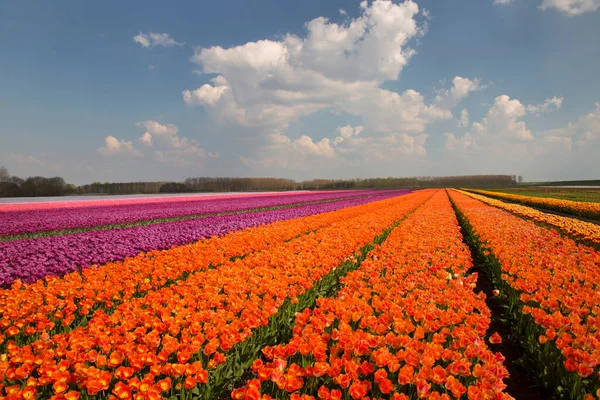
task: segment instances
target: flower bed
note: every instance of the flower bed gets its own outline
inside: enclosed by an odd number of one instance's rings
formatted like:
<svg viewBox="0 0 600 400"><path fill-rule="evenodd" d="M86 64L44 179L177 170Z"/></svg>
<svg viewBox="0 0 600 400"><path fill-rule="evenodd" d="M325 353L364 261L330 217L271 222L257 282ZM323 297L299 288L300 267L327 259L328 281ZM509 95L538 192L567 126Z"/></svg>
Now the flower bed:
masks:
<svg viewBox="0 0 600 400"><path fill-rule="evenodd" d="M6 287L18 279L29 284L49 276L61 276L71 272L83 269L95 264L99 265L135 256L142 252L167 249L214 236L220 236L232 231L265 224L284 219L297 218L370 202L384 198L395 196L399 193L393 193L371 196L262 212L216 216L195 220L178 221L138 227L88 232L68 235L0 242L0 286Z"/></svg>
<svg viewBox="0 0 600 400"><path fill-rule="evenodd" d="M314 310L306 309L297 315L293 338L284 344L262 348L263 358L255 361L251 367L257 377L232 393L233 399L283 398L289 396L293 399L364 399L403 399L416 398L439 399L461 398L478 399L511 399L504 391L503 379L509 375L502 363L503 357L492 352L484 340L490 321L490 312L482 298L473 292L476 276L465 276L471 264L470 252L464 244L454 213L445 193L440 191L393 231L382 245L372 251L358 269L342 279L343 287L336 298L319 299ZM489 338L493 342L498 340L497 334Z"/></svg>
<svg viewBox="0 0 600 400"><path fill-rule="evenodd" d="M600 303L600 253L589 247L578 244L554 231L539 226L455 191L451 191L451 197L470 231L473 240L486 260L487 269L502 296L506 297L507 314L512 316L513 326L534 365L539 379L549 392L556 393L557 398L582 398L600 394Z"/></svg>

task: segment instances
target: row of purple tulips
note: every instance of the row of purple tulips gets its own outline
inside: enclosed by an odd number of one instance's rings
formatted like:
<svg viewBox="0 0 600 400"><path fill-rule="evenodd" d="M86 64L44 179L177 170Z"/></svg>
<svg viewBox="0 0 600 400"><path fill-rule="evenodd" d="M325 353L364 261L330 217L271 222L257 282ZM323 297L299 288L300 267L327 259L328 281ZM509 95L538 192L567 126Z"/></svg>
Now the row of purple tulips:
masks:
<svg viewBox="0 0 600 400"><path fill-rule="evenodd" d="M158 219L163 219L255 209L349 197L366 195L374 192L352 190L321 193L277 194L253 197L248 196L212 199L200 198L196 200L187 200L150 203L145 203L114 205L102 205L74 208L60 208L28 210L0 211L0 236L22 235L32 233L125 224Z"/></svg>
<svg viewBox="0 0 600 400"><path fill-rule="evenodd" d="M267 211L214 216L204 218L133 227L31 239L24 239L0 243L0 286L7 287L16 279L29 283L34 282L47 276L59 276L92 265L121 260L147 251L168 249L175 246L193 242L205 238L281 220L301 217L367 203L404 194L409 191L393 191L332 202L320 203Z"/></svg>

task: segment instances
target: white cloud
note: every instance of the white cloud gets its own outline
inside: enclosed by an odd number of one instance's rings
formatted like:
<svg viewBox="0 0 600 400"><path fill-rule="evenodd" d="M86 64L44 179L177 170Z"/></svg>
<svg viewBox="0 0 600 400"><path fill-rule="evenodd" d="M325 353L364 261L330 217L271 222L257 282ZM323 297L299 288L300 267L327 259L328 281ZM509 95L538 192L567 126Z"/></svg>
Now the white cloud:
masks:
<svg viewBox="0 0 600 400"><path fill-rule="evenodd" d="M337 128L339 133L342 138L349 138L353 136L358 136L361 132L365 131L363 126L359 126L353 127L350 125L346 125L346 126Z"/></svg>
<svg viewBox="0 0 600 400"><path fill-rule="evenodd" d="M105 137L105 146L98 149L99 153L105 156L111 156L124 153L129 154L135 156L141 156L142 154L134 148L132 142L124 140L119 140L113 136L110 135Z"/></svg>
<svg viewBox="0 0 600 400"><path fill-rule="evenodd" d="M145 132L138 140L146 146L151 147L152 147L152 136L149 132Z"/></svg>
<svg viewBox="0 0 600 400"><path fill-rule="evenodd" d="M349 124L343 127L338 127L337 131L338 131L339 135L334 140L334 145L337 145L343 142L347 139L360 135L364 130L364 126L359 126L353 127Z"/></svg>
<svg viewBox="0 0 600 400"><path fill-rule="evenodd" d="M436 97L436 103L441 107L450 109L456 106L460 101L471 93L471 92L480 90L484 88L478 78L472 79L456 76L453 80L453 84L450 89L442 90Z"/></svg>
<svg viewBox="0 0 600 400"><path fill-rule="evenodd" d="M183 46L185 43L180 43L176 41L166 33L152 33L154 32L144 33L140 32L133 37L133 41L140 44L143 48L158 46L172 47L173 46Z"/></svg>
<svg viewBox="0 0 600 400"><path fill-rule="evenodd" d="M427 152L425 146L428 136L427 134L423 134L416 136L412 136L405 134L401 134L399 144L391 149L393 151L397 151L404 154L409 155L417 155L424 156Z"/></svg>
<svg viewBox="0 0 600 400"><path fill-rule="evenodd" d="M448 132L443 134L446 139L445 146L446 150L454 152L455 151L459 151L468 152L474 149L474 141L472 135L468 132L458 139L454 134Z"/></svg>
<svg viewBox="0 0 600 400"><path fill-rule="evenodd" d="M223 84L219 86L213 86L206 84L192 91L186 90L183 93L185 103L189 105L201 105L207 107L215 106L223 96L226 91L230 89L226 83L227 82L222 80ZM213 83L216 80L212 79Z"/></svg>
<svg viewBox="0 0 600 400"><path fill-rule="evenodd" d="M145 128L149 134L156 136L166 136L164 137L176 136L178 132L177 126L173 124L168 124L164 125L152 120L147 120L145 121L137 122L136 126Z"/></svg>
<svg viewBox="0 0 600 400"><path fill-rule="evenodd" d="M589 12L593 12L600 9L600 0L542 0L539 8L543 10L551 9L555 9L567 15L572 16L580 15ZM515 0L494 0L493 5L505 5L513 3Z"/></svg>
<svg viewBox="0 0 600 400"><path fill-rule="evenodd" d="M501 95L496 98L491 108L481 122L475 122L472 126L475 136L485 137L490 135L502 137L508 139L514 139L528 141L533 140L533 135L524 122L518 120L526 115L527 111L526 107L517 99L512 99L507 95Z"/></svg>
<svg viewBox="0 0 600 400"><path fill-rule="evenodd" d="M358 116L365 120L365 126L375 133L388 133L401 131L419 135L431 121L452 118L451 112L434 104L428 106L418 92L408 90L401 94L380 88L385 80L395 80L414 52L408 45L410 39L417 36L420 29L415 19L419 10L417 4L409 0L399 4L384 0L376 0L371 4L361 3L361 15L340 25L321 17L306 23L306 37L289 34L279 41L262 40L226 49L218 46L196 50L192 60L201 66L203 73L220 74L209 83L194 90L185 90L182 94L186 105L206 107L221 123L230 123L248 127L258 127L269 133L274 129L282 131L299 118L326 109Z"/></svg>
<svg viewBox="0 0 600 400"><path fill-rule="evenodd" d="M444 136L446 140L445 146L446 150L453 152L458 151L468 152L475 149L488 148L494 147L498 149L506 148L514 144L533 141L534 137L532 133L527 127L525 122L520 120L527 114L527 108L518 99L512 99L507 95L501 95L496 97L494 103L480 122L474 122L471 127L471 131L460 138L451 133L445 133Z"/></svg>
<svg viewBox="0 0 600 400"><path fill-rule="evenodd" d="M600 138L600 103L596 103L596 109L592 112L582 116L575 122L571 122L565 127L548 130L539 133L544 137L544 140L554 143L575 144L580 148Z"/></svg>
<svg viewBox="0 0 600 400"><path fill-rule="evenodd" d="M252 157L240 157L241 164L255 168L286 168L296 171L317 168L324 168L325 173L335 167L345 166L357 168L374 163L396 163L404 161L408 162L426 158L427 151L425 146L428 138L428 134L411 135L403 133L389 134L385 136L364 136L364 126L357 126L348 125L337 128L335 138L323 138L317 141L307 135L303 135L293 140L277 131L272 132L269 136L269 145L262 148Z"/></svg>
<svg viewBox="0 0 600 400"><path fill-rule="evenodd" d="M452 109L469 94L484 88L479 79L456 76L449 88L440 91L438 97L431 102L426 102L423 94L411 89L397 92L383 88L386 81L398 80L401 72L415 53L410 43L426 33L426 22L432 18L430 13L423 9L420 16L416 2L407 0L399 4L387 0L360 3L360 15L355 18L345 15L339 23L320 17L305 23L305 35L286 34L279 40L260 40L228 48L217 46L195 49L192 61L199 66L195 73L212 74L210 81L196 88L182 91L182 97L186 105L204 107L217 123L241 126L250 134L259 134L259 142L266 143L251 157L241 157L242 164L249 166L288 168L298 172L308 164L312 169L326 160L336 166L374 161L395 162L406 159L425 158L428 135L425 130L434 122L453 119ZM346 115L359 119L357 126L340 127L336 133L325 138L317 138L307 134L290 138L286 133L288 126L302 118L324 110L339 116Z"/></svg>
<svg viewBox="0 0 600 400"><path fill-rule="evenodd" d="M527 105L527 111L531 113L535 113L537 114L546 112L550 112L559 110L562 106L563 98L554 96L554 97L545 100L544 103L537 105Z"/></svg>
<svg viewBox="0 0 600 400"><path fill-rule="evenodd" d="M543 11L549 8L553 8L559 11L571 16L580 15L589 12L593 12L600 9L600 0L542 0L540 7Z"/></svg>
<svg viewBox="0 0 600 400"><path fill-rule="evenodd" d="M458 126L460 128L464 128L468 127L469 123L469 113L467 109L466 108L461 111L460 121L459 119Z"/></svg>
<svg viewBox="0 0 600 400"><path fill-rule="evenodd" d="M216 152L208 152L202 148L197 140L179 136L177 126L173 124L162 124L158 122L149 120L136 123L136 126L145 128L147 130L137 139L146 149L143 153L135 148L132 141L120 140L112 136L105 137L105 146L97 150L99 153L106 156L113 156L121 154L127 154L135 156L153 155L155 160L163 164L178 166L202 166L209 159L218 158L220 155Z"/></svg>
<svg viewBox="0 0 600 400"><path fill-rule="evenodd" d="M166 164L182 166L198 165L202 165L206 159L219 157L219 153L215 153L207 152L202 148L197 140L179 136L177 126L173 124L164 124L151 120L147 120L136 123L136 126L145 128L146 131L138 140L146 146L154 148L154 154L159 162Z"/></svg>
<svg viewBox="0 0 600 400"><path fill-rule="evenodd" d="M549 111L560 108L563 99L555 97L548 99L538 106L524 106L518 99L511 99L506 95L501 95L496 98L493 105L482 120L472 124L472 129L460 138L449 132L445 133L445 148L448 152L474 155L486 153L492 158L497 157L508 157L518 155L522 157L529 155L548 157L550 153L560 157L561 152L584 151L592 151L600 142L600 104L596 104L596 109L592 112L582 116L575 122L570 123L563 127L538 132L534 135L520 119L529 114Z"/></svg>
<svg viewBox="0 0 600 400"><path fill-rule="evenodd" d="M327 157L333 157L335 154L335 150L331 146L329 138L324 138L319 141L315 143L311 137L304 135L297 139L292 143L299 149L304 152L313 155Z"/></svg>

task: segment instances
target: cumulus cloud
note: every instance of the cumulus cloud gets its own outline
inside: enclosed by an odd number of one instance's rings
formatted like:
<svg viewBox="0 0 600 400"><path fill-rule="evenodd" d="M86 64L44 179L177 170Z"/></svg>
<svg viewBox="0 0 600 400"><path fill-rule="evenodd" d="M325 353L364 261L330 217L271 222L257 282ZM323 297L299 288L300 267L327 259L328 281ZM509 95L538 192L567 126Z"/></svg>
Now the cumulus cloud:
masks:
<svg viewBox="0 0 600 400"><path fill-rule="evenodd" d="M120 140L112 136L105 137L105 146L99 149L98 152L105 156L127 155L140 156L146 155L151 156L160 163L177 166L201 166L209 159L217 158L220 156L218 152L208 152L202 148L197 140L179 136L177 126L173 124L164 124L151 120L147 120L136 123L136 126L145 128L146 131L137 139L143 146L142 151L135 148L132 141Z"/></svg>
<svg viewBox="0 0 600 400"><path fill-rule="evenodd" d="M166 124L164 125L152 120L148 120L144 121L138 122L137 121L136 126L140 127L144 127L150 135L168 137L176 136L178 132L177 126L173 124Z"/></svg>
<svg viewBox="0 0 600 400"><path fill-rule="evenodd" d="M543 10L551 9L555 9L569 16L574 16L596 11L596 10L600 9L600 0L542 0L539 8ZM505 5L513 3L515 0L494 0L493 5Z"/></svg>
<svg viewBox="0 0 600 400"><path fill-rule="evenodd" d="M182 97L187 107L204 107L217 123L243 127L250 134L257 134L262 145L252 157L240 157L243 165L298 169L307 164L314 166L326 161L335 166L359 163L422 158L426 157L427 129L433 122L454 119L452 111L468 94L484 88L479 79L456 76L449 88L441 89L434 101L426 101L422 94L411 89L398 92L384 88L385 82L398 80L403 69L415 53L411 47L427 30L427 23L432 17L428 10L420 10L415 1L407 0L398 4L388 0L361 1L358 17L342 16L343 23L320 17L306 23L304 35L288 34L277 40L261 40L227 48L216 46L196 49L191 59L198 66L194 73L210 75L209 80L195 89L183 90ZM295 138L286 136L286 129L298 119L326 110L337 115L348 115L360 121L357 125L341 127L329 137L316 138L307 133Z"/></svg>
<svg viewBox="0 0 600 400"><path fill-rule="evenodd" d="M146 146L151 147L152 145L152 136L149 132L145 132L138 140L143 144Z"/></svg>
<svg viewBox="0 0 600 400"><path fill-rule="evenodd" d="M453 80L453 84L450 89L442 90L436 97L436 103L441 107L450 109L456 106L461 100L469 95L469 93L480 90L484 88L478 78L470 79L457 76Z"/></svg>
<svg viewBox="0 0 600 400"><path fill-rule="evenodd" d="M407 155L417 155L422 156L426 155L427 151L426 152L425 144L429 135L425 134L414 136L409 135L405 134L401 134L397 136L391 136L391 144L393 145L390 149L391 152L398 152Z"/></svg>
<svg viewBox="0 0 600 400"><path fill-rule="evenodd" d="M509 143L530 142L534 140L533 134L527 127L526 123L521 120L528 112L528 107L524 106L518 99L512 99L506 94L496 97L494 103L481 121L472 123L471 130L461 137L458 137L452 133L448 132L444 134L446 140L445 149L452 152L457 151L467 152L485 147L497 147L502 143Z"/></svg>
<svg viewBox="0 0 600 400"><path fill-rule="evenodd" d="M545 100L544 103L537 105L527 105L527 111L531 113L536 113L536 114L555 111L559 110L562 106L563 98L554 96L554 97Z"/></svg>
<svg viewBox="0 0 600 400"><path fill-rule="evenodd" d="M364 126L359 126L353 127L349 124L343 127L338 127L337 131L338 131L339 135L334 140L334 144L337 145L354 136L358 136L364 130Z"/></svg>
<svg viewBox="0 0 600 400"><path fill-rule="evenodd" d="M342 138L349 138L353 136L358 136L361 132L365 131L363 126L359 126L353 127L350 125L346 125L346 126L337 128L339 133Z"/></svg>
<svg viewBox="0 0 600 400"><path fill-rule="evenodd" d="M99 153L105 156L113 156L119 154L127 154L135 156L141 156L142 154L134 148L131 141L120 140L110 135L105 137L105 146L98 149Z"/></svg>
<svg viewBox="0 0 600 400"><path fill-rule="evenodd" d="M183 90L183 99L189 106L204 106L219 122L262 128L265 132L282 131L299 118L327 109L359 116L373 133L386 133L402 131L411 134L420 134L431 121L453 118L451 112L435 104L426 104L421 94L412 90L399 93L380 88L384 81L398 79L400 72L414 53L409 44L411 39L417 37L421 28L415 18L419 12L417 4L410 0L397 4L387 0L377 0L370 4L361 2L361 15L342 24L320 17L308 22L304 38L289 33L279 41L263 40L229 48L217 46L195 50L192 60L199 65L205 74L219 74L208 83L194 90Z"/></svg>
<svg viewBox="0 0 600 400"><path fill-rule="evenodd" d="M151 120L147 120L136 123L136 126L145 128L146 131L138 140L146 146L154 148L154 154L159 162L172 165L184 166L193 165L202 165L206 159L219 157L219 153L213 153L205 151L197 140L179 136L177 126L173 124L164 124Z"/></svg>
<svg viewBox="0 0 600 400"><path fill-rule="evenodd" d="M307 135L303 135L296 139L292 139L278 131L272 132L269 136L269 144L261 149L253 156L240 158L242 164L251 167L266 169L271 168L287 168L295 171L325 168L325 171L330 171L334 168L360 168L375 163L387 165L392 165L404 162L413 162L424 159L427 154L426 145L429 134L412 135L404 133L394 133L383 136L379 135L365 135L365 129L362 125L354 126L348 124L337 128L334 135L316 140Z"/></svg>
<svg viewBox="0 0 600 400"><path fill-rule="evenodd" d="M472 127L476 134L480 136L492 135L528 141L534 138L524 121L518 121L527 114L527 108L517 99L512 99L507 95L501 95L496 98L492 106L482 121L473 123Z"/></svg>
<svg viewBox="0 0 600 400"><path fill-rule="evenodd" d="M453 152L456 151L468 152L474 149L474 141L472 135L468 132L460 138L455 136L453 133L447 132L443 134L446 140L445 145L446 150Z"/></svg>
<svg viewBox="0 0 600 400"><path fill-rule="evenodd" d="M600 103L596 103L596 109L588 114L582 116L575 122L570 122L567 126L540 132L546 142L547 141L553 143L564 143L570 150L573 144L577 145L580 148L593 142L600 139Z"/></svg>
<svg viewBox="0 0 600 400"><path fill-rule="evenodd" d="M178 42L167 33L152 33L154 32L144 33L140 32L133 37L133 41L139 44L145 48L149 47L162 46L168 47L177 46L182 46L185 44Z"/></svg>
<svg viewBox="0 0 600 400"><path fill-rule="evenodd" d="M596 104L595 110L562 127L533 133L521 119L527 115L552 111L560 108L563 99L555 97L548 99L539 105L532 105L524 106L518 99L512 99L506 95L501 95L496 98L494 103L480 122L473 122L470 131L461 136L448 132L444 134L445 142L445 148L449 153L462 154L468 154L472 157L482 154L488 154L497 161L503 157L520 156L518 157L533 156L548 157L551 153L560 158L565 152L583 151L590 152L600 144L600 103Z"/></svg>
<svg viewBox="0 0 600 400"><path fill-rule="evenodd" d="M305 152L312 155L327 157L332 157L335 155L335 151L331 145L329 138L324 138L319 141L315 143L311 137L304 135L297 139L292 143L301 151Z"/></svg>
<svg viewBox="0 0 600 400"><path fill-rule="evenodd" d="M540 7L543 10L553 8L561 12L571 16L580 15L589 12L593 12L600 9L600 0L542 0Z"/></svg>

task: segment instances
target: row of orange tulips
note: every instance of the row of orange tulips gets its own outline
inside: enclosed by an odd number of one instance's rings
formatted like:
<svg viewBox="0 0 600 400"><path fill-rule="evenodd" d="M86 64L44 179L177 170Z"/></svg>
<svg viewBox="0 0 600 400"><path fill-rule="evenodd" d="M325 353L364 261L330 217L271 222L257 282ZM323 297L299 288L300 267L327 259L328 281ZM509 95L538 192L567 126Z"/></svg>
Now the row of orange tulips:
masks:
<svg viewBox="0 0 600 400"><path fill-rule="evenodd" d="M502 295L506 297L508 312L522 343L537 366L540 380L547 388L563 398L579 399L600 397L600 253L589 247L580 245L552 230L544 228L453 190L451 196L473 239L486 259L487 267Z"/></svg>
<svg viewBox="0 0 600 400"><path fill-rule="evenodd" d="M368 209L366 205L362 205L307 217L281 221L263 226L232 232L222 237L214 237L191 244L176 247L169 250L153 251L120 261L86 269L59 277L50 277L32 284L14 283L10 289L0 290L0 350L5 348L5 340L13 340L19 344L32 342L44 334L52 334L86 324L94 311L101 309L109 315L119 305L185 278L191 273L220 265L234 258L265 249L340 221L355 217Z"/></svg>
<svg viewBox="0 0 600 400"><path fill-rule="evenodd" d="M243 373L256 349L277 338L281 329L279 322L289 320L295 311L305 307L322 294L318 291L323 281L333 286L336 273L354 264L347 260L373 241L380 233L424 202L432 193L425 191L364 206L360 215L325 226L314 232L232 261L226 261L217 268L193 272L186 279L138 298L134 297L117 307L110 316L102 310L96 311L86 326L51 336L44 335L30 345L20 346L13 342L7 342L8 353L0 363L4 392L8 398L18 398L34 395L58 399L90 396L145 399L171 395L214 397L217 389ZM203 261L189 257L184 263L193 265Z"/></svg>
<svg viewBox="0 0 600 400"><path fill-rule="evenodd" d="M488 204L510 212L517 215L531 219L537 222L555 227L576 239L595 245L600 245L600 225L572 218L542 212L529 207L511 203L508 203L471 192L461 191L464 194Z"/></svg>
<svg viewBox="0 0 600 400"><path fill-rule="evenodd" d="M600 220L600 203L590 202L583 202L559 199L528 196L494 191L478 190L470 190L470 191L487 196L494 197L511 201L526 205L555 211L593 219Z"/></svg>
<svg viewBox="0 0 600 400"><path fill-rule="evenodd" d="M231 393L233 399L270 399L275 398L308 399L404 399L415 398L438 399L464 398L475 399L508 399L512 397L505 393L503 379L508 376L501 354L492 352L484 340L490 321L490 312L485 303L483 295L476 295L473 291L477 277L465 275L472 264L468 247L464 244L454 212L445 192L439 191L389 235L384 243L371 252L359 268L342 279L343 287L336 298L319 299L314 310L306 309L297 315L294 335L288 343L262 349L263 357L251 365L256 377ZM495 333L489 340L496 343L501 339Z"/></svg>

